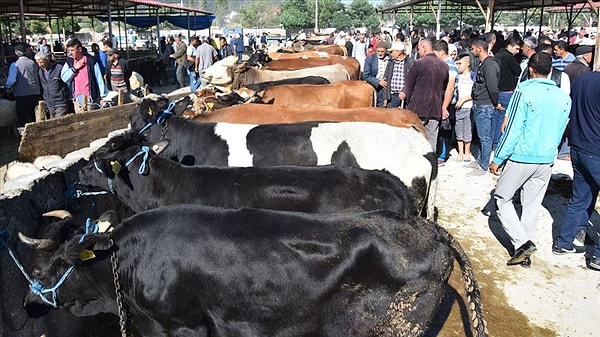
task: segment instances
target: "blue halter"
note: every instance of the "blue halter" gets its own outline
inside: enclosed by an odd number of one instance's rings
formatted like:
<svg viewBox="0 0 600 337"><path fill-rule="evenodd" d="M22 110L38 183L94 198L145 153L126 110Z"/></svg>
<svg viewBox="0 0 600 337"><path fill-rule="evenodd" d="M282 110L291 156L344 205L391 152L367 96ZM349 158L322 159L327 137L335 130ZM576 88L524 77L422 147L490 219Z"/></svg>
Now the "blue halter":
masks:
<svg viewBox="0 0 600 337"><path fill-rule="evenodd" d="M173 111L172 111L176 104L175 102L170 102L168 107L160 114L156 120L156 123L163 125L169 115L173 115ZM155 122L148 122L139 132L140 134L144 133L144 132L155 124Z"/></svg>

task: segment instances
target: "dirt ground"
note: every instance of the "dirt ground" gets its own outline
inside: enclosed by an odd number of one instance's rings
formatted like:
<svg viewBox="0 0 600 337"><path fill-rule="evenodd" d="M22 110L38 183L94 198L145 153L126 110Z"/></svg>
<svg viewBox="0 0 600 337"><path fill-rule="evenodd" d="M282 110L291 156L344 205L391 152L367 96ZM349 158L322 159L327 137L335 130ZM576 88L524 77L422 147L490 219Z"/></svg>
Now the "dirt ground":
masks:
<svg viewBox="0 0 600 337"><path fill-rule="evenodd" d="M506 247L510 247L510 241L493 212L487 212L494 207L489 203L491 193L495 187L497 178L490 174L480 177L468 177L464 164L450 159L446 165L440 168L436 207L438 211L438 222L452 233L465 249L473 265L482 293L485 316L490 336L501 337L529 336L534 337L575 337L600 336L600 272L586 268L586 260L583 254L560 256L553 255L551 251L553 239L557 232L570 195L572 170L569 162L556 160L553 177L538 215L537 240L538 251L533 255L531 268L527 269L517 266L507 266L506 262L510 257ZM465 324L468 320L463 300L459 298L464 292L457 264L450 283L452 288L442 304L442 311L427 336L473 336L470 330L465 331ZM597 208L591 222L596 225L596 231L592 228L587 231L597 237L597 228L600 223L600 202L596 203ZM591 241L586 242L589 253ZM451 310L447 314L443 310Z"/></svg>

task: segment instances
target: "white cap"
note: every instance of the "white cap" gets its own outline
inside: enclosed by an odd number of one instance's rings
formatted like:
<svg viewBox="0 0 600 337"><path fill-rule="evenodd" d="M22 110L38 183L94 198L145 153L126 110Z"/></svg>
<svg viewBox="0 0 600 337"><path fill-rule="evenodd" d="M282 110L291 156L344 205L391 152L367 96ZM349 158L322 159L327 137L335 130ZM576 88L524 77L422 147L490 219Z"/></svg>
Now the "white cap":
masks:
<svg viewBox="0 0 600 337"><path fill-rule="evenodd" d="M449 43L448 46L448 55L450 55L454 52L457 52L457 48L453 43Z"/></svg>
<svg viewBox="0 0 600 337"><path fill-rule="evenodd" d="M403 51L405 50L405 44L403 42L399 41L394 41L391 46L390 50L394 50Z"/></svg>

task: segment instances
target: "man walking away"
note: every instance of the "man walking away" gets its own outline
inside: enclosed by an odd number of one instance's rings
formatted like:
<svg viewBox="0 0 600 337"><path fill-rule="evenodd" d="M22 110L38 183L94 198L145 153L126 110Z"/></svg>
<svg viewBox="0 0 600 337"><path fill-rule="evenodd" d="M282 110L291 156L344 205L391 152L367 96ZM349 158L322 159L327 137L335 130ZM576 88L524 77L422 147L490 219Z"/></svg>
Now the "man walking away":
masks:
<svg viewBox="0 0 600 337"><path fill-rule="evenodd" d="M519 265L529 267L531 262L529 258L537 249L535 244L537 216L550 179L557 146L566 127L571 106L571 98L547 78L552 66L552 57L545 53L536 53L529 60L530 80L521 84L520 88L514 95L508 107L508 122L500 141L493 161L489 167L491 173L498 175L500 166L504 166L503 170L494 193L497 206L497 214L506 233L510 236L514 251L506 265ZM521 190L520 199L522 210L520 218L516 210L513 199L517 190Z"/></svg>
<svg viewBox="0 0 600 337"><path fill-rule="evenodd" d="M600 72L594 71L582 75L575 81L571 94L573 101L570 116L570 128L571 162L573 169L573 175L572 196L568 203L566 212L563 219L560 233L552 253L559 255L571 253L583 252L585 238L589 219L594 211L600 188L600 130ZM590 269L600 270L600 239L595 244L593 254L588 265ZM576 247L573 243L577 237L580 241ZM594 236L597 236L597 231L593 230Z"/></svg>

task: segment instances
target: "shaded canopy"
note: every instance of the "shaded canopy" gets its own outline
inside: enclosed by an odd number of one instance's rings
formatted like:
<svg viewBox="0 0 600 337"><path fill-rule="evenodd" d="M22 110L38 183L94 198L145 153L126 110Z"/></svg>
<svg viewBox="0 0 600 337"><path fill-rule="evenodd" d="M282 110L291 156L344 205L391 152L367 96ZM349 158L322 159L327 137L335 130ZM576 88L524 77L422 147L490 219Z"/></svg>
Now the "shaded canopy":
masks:
<svg viewBox="0 0 600 337"><path fill-rule="evenodd" d="M173 11L193 12L199 14L210 15L214 13L201 10L153 0L2 0L2 6L0 6L0 16L18 16L20 12L20 2L23 2L23 15L56 17L77 16L87 16L92 17L103 16L107 16L109 7L113 13L120 11L125 9L133 15L154 12L161 7Z"/></svg>
<svg viewBox="0 0 600 337"><path fill-rule="evenodd" d="M494 10L521 10L539 7L549 7L570 6L578 4L588 4L587 0L492 0L483 0L479 1L475 0L445 0L445 5L449 6L454 5L463 5L475 7L479 7L478 2L485 9L493 5ZM414 5L429 3L437 3L437 0L398 0L396 4L382 8L380 12L384 13L388 12L392 12L403 7ZM429 7L428 11L432 11Z"/></svg>
<svg viewBox="0 0 600 337"><path fill-rule="evenodd" d="M187 28L191 30L201 30L209 28L212 24L212 20L216 19L214 15L187 15L170 16L158 15L158 21L162 22L166 21L176 26L183 28ZM146 15L146 16L125 17L112 17L112 21L118 21L127 22L127 24L142 28L148 28L157 25L157 16ZM99 20L104 22L108 21L108 17L98 17Z"/></svg>

